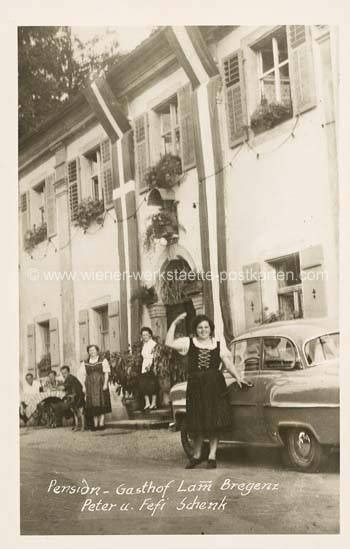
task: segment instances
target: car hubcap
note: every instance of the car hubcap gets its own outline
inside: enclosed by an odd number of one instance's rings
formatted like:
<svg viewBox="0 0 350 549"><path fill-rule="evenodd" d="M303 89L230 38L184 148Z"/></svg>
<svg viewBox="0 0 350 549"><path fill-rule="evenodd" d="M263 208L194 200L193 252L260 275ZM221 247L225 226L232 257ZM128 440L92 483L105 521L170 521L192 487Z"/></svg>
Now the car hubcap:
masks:
<svg viewBox="0 0 350 549"><path fill-rule="evenodd" d="M297 436L297 449L299 454L301 458L306 458L310 455L311 451L311 441L310 437L307 432L301 431L300 431Z"/></svg>

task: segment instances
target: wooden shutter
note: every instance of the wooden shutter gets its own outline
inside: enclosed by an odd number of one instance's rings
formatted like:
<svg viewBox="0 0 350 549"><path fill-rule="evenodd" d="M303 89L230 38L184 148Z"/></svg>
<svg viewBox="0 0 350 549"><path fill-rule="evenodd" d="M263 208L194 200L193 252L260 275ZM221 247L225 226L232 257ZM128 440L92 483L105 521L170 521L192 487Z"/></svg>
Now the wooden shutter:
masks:
<svg viewBox="0 0 350 549"><path fill-rule="evenodd" d="M27 327L27 350L28 354L27 359L27 366L28 372L31 372L34 376L36 373L36 357L35 334L35 325L30 323Z"/></svg>
<svg viewBox="0 0 350 549"><path fill-rule="evenodd" d="M55 178L55 173L51 173L45 180L45 204L47 228L47 236L51 237L57 233L57 223L56 200L54 184Z"/></svg>
<svg viewBox="0 0 350 549"><path fill-rule="evenodd" d="M247 133L247 109L245 89L243 63L243 55L242 50L238 50L224 59L223 65L225 89L225 101L227 122L229 146L234 147L241 143L246 139Z"/></svg>
<svg viewBox="0 0 350 549"><path fill-rule="evenodd" d="M193 125L192 104L192 94L191 85L187 83L187 85L179 89L177 94L178 100L178 108L180 131L180 141L182 165L182 170L184 172L194 167L196 163L195 154L194 131Z"/></svg>
<svg viewBox="0 0 350 549"><path fill-rule="evenodd" d="M325 286L325 274L323 270L323 261L324 263L322 245L308 247L300 252L300 261L302 284L303 314L304 318L313 317L321 317L327 315L327 308Z"/></svg>
<svg viewBox="0 0 350 549"><path fill-rule="evenodd" d="M20 205L21 219L22 235L22 239L24 245L25 243L25 238L27 231L29 231L31 227L30 222L30 192L28 191L26 192L21 194L20 197Z"/></svg>
<svg viewBox="0 0 350 549"><path fill-rule="evenodd" d="M139 189L142 189L146 187L144 179L147 169L149 166L149 134L148 117L147 112L135 119L134 128L135 149L137 181L138 181Z"/></svg>
<svg viewBox="0 0 350 549"><path fill-rule="evenodd" d="M113 178L112 161L112 157L111 144L109 139L106 139L101 142L100 151L101 149L101 175L103 192L104 202L105 207L110 207L113 203Z"/></svg>
<svg viewBox="0 0 350 549"><path fill-rule="evenodd" d="M311 33L311 29L309 26L297 25L291 25L287 27L287 32L289 56L289 63L291 83L291 90L294 115L299 114L316 106L316 100L315 79L312 50Z"/></svg>
<svg viewBox="0 0 350 549"><path fill-rule="evenodd" d="M120 329L119 306L119 301L108 303L109 334L109 349L111 353L120 351Z"/></svg>
<svg viewBox="0 0 350 549"><path fill-rule="evenodd" d="M69 202L70 220L72 221L76 218L78 209L79 199L79 191L80 171L80 167L79 158L76 158L68 162L67 166L68 176L68 184Z"/></svg>
<svg viewBox="0 0 350 549"><path fill-rule="evenodd" d="M50 343L50 348L51 366L60 366L59 338L59 326L57 318L50 318L49 321Z"/></svg>
<svg viewBox="0 0 350 549"><path fill-rule="evenodd" d="M254 263L249 265L245 265L243 268L244 278L243 283L244 299L244 303L246 326L247 329L258 326L262 321L262 307L261 284L260 280L258 279L260 272L260 267L258 263Z"/></svg>
<svg viewBox="0 0 350 549"><path fill-rule="evenodd" d="M79 311L79 336L80 356L80 360L84 360L87 356L87 352L86 348L89 343L89 312L87 309Z"/></svg>

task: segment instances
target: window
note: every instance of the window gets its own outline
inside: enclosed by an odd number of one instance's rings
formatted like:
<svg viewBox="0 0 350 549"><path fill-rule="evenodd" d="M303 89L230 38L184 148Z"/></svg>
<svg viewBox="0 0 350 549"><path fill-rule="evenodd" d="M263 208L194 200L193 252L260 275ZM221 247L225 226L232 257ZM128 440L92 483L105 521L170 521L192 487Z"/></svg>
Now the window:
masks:
<svg viewBox="0 0 350 549"><path fill-rule="evenodd" d="M39 326L41 341L41 357L42 357L49 354L50 352L50 336L49 321L45 321L38 324Z"/></svg>
<svg viewBox="0 0 350 549"><path fill-rule="evenodd" d="M305 345L305 354L308 364L311 365L321 363L328 360L335 359L339 357L339 333L332 334L327 334L311 340Z"/></svg>
<svg viewBox="0 0 350 549"><path fill-rule="evenodd" d="M236 342L232 349L233 362L235 366L240 374L244 374L246 372L259 370L260 358L260 338L249 338L249 339Z"/></svg>
<svg viewBox="0 0 350 549"><path fill-rule="evenodd" d="M101 177L100 173L101 160L100 147L88 152L84 155L88 162L89 168L88 168L90 180L91 195L95 200L99 200L102 198Z"/></svg>
<svg viewBox="0 0 350 549"><path fill-rule="evenodd" d="M297 358L298 356L294 344L286 338L282 337L265 337L263 340L263 369L274 370L290 370L294 368L297 362Z"/></svg>
<svg viewBox="0 0 350 549"><path fill-rule="evenodd" d="M100 350L103 352L109 350L109 324L108 309L108 305L97 308L99 309L95 309L98 316L98 327L100 343Z"/></svg>
<svg viewBox="0 0 350 549"><path fill-rule="evenodd" d="M159 115L160 119L161 155L170 153L174 155L180 156L180 132L178 114L177 98L175 97L157 111Z"/></svg>
<svg viewBox="0 0 350 549"><path fill-rule="evenodd" d="M32 196L33 202L33 210L32 214L33 216L33 220L36 225L41 225L46 222L45 201L45 181L43 181L33 187L33 192Z"/></svg>
<svg viewBox="0 0 350 549"><path fill-rule="evenodd" d="M275 103L281 103L286 106L291 108L291 93L288 51L286 29L283 27L260 42L254 48L256 52L258 60L258 70L260 97L262 99L266 99L268 104Z"/></svg>
<svg viewBox="0 0 350 549"><path fill-rule="evenodd" d="M279 310L279 315L281 319L286 320L303 317L302 300L302 289L300 269L300 262L299 253L291 254L268 262L274 267L276 276Z"/></svg>

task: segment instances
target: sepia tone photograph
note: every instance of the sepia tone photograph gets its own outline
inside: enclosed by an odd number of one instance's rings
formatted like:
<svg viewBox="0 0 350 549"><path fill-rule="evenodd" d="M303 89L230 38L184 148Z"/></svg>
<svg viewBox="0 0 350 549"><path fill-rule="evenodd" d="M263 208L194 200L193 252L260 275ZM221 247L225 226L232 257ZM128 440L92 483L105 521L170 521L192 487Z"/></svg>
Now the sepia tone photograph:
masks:
<svg viewBox="0 0 350 549"><path fill-rule="evenodd" d="M339 27L332 25L201 25L140 27L18 26L18 166L19 354L20 534L24 536L104 535L335 534L340 533L339 434L339 253L338 125Z"/></svg>

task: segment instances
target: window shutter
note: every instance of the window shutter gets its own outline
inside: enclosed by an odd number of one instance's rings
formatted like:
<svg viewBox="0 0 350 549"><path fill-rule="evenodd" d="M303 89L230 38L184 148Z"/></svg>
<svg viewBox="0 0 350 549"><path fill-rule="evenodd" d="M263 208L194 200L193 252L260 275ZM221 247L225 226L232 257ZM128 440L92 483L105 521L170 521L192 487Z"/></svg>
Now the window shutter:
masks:
<svg viewBox="0 0 350 549"><path fill-rule="evenodd" d="M109 349L111 353L120 351L120 329L119 306L119 301L108 303L109 332Z"/></svg>
<svg viewBox="0 0 350 549"><path fill-rule="evenodd" d="M47 236L51 237L57 233L57 219L56 204L55 187L54 189L55 173L51 173L45 180L45 206L46 212L47 232Z"/></svg>
<svg viewBox="0 0 350 549"><path fill-rule="evenodd" d="M68 172L68 186L69 200L70 220L73 221L76 219L78 209L79 199L79 189L80 171L80 167L79 158L76 158L68 162L67 168Z"/></svg>
<svg viewBox="0 0 350 549"><path fill-rule="evenodd" d="M144 114L135 119L134 132L135 145L136 167L137 179L140 190L146 187L144 179L147 169L149 166L149 137L148 116L146 112Z"/></svg>
<svg viewBox="0 0 350 549"><path fill-rule="evenodd" d="M105 207L110 207L113 203L113 182L112 159L111 144L109 139L107 139L102 141L100 146L101 152L101 173L102 183L104 202Z"/></svg>
<svg viewBox="0 0 350 549"><path fill-rule="evenodd" d="M225 101L228 132L229 146L234 147L241 143L246 139L247 131L247 108L245 90L243 64L243 55L242 50L239 50L224 59L223 65L225 88Z"/></svg>
<svg viewBox="0 0 350 549"><path fill-rule="evenodd" d="M27 349L28 353L27 362L27 366L28 372L32 372L34 376L36 373L36 358L35 335L35 325L30 323L27 327Z"/></svg>
<svg viewBox="0 0 350 549"><path fill-rule="evenodd" d="M79 336L80 356L80 360L84 360L87 356L87 352L86 348L89 343L89 312L87 309L79 311Z"/></svg>
<svg viewBox="0 0 350 549"><path fill-rule="evenodd" d="M179 123L180 127L180 144L181 148L182 170L184 172L194 167L196 163L195 154L194 131L193 125L192 104L192 94L191 85L187 83L187 85L179 89L177 94L178 100Z"/></svg>
<svg viewBox="0 0 350 549"><path fill-rule="evenodd" d="M31 227L30 222L30 192L28 191L26 192L21 194L20 197L21 224L22 228L22 235L23 245L25 242L25 238L27 231L29 231Z"/></svg>
<svg viewBox="0 0 350 549"><path fill-rule="evenodd" d="M294 115L302 113L316 106L316 100L315 79L313 61L311 37L311 29L309 26L297 25L291 25L287 27L287 32L289 55L289 59L291 83L291 87Z"/></svg>
<svg viewBox="0 0 350 549"><path fill-rule="evenodd" d="M60 366L59 339L59 327L57 318L50 318L49 321L50 343L50 348L51 366Z"/></svg>
<svg viewBox="0 0 350 549"><path fill-rule="evenodd" d="M324 263L322 245L308 247L300 252L300 265L302 273L302 287L303 313L304 317L321 317L327 315L327 309L325 289L325 274L323 270L323 261Z"/></svg>
<svg viewBox="0 0 350 549"><path fill-rule="evenodd" d="M244 303L246 326L247 329L257 326L262 320L262 307L261 284L258 278L260 273L260 267L258 263L254 263L252 264L243 266L244 279L243 280Z"/></svg>

